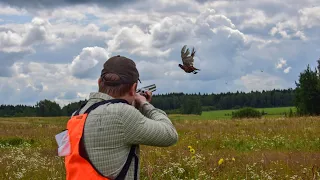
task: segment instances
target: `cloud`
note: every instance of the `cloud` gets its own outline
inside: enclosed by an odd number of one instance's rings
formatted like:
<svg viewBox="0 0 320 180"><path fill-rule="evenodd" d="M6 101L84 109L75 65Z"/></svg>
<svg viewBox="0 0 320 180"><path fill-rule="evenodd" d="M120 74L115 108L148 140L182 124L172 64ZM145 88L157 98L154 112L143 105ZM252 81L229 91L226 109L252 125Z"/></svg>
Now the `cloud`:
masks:
<svg viewBox="0 0 320 180"><path fill-rule="evenodd" d="M39 45L45 43L49 44L58 42L58 40L55 36L55 35L50 32L51 24L47 21L43 19L36 17L34 17L31 22L32 23L25 24L25 26L20 29L14 28L16 27L10 28L10 26L3 26L7 28L0 29L0 51L9 52L18 52L22 51L33 50L33 46Z"/></svg>
<svg viewBox="0 0 320 180"><path fill-rule="evenodd" d="M131 27L126 27L122 28L117 34L116 33L113 39L108 41L107 43L108 47L108 52L113 53L123 52L127 52L131 54L135 54L141 56L151 57L168 56L171 50L167 49L162 51L152 47L152 40L150 35L146 33L143 32L139 27L135 26Z"/></svg>
<svg viewBox="0 0 320 180"><path fill-rule="evenodd" d="M281 69L288 64L286 63L287 61L285 59L281 58L280 59L277 65L276 66L277 69Z"/></svg>
<svg viewBox="0 0 320 180"><path fill-rule="evenodd" d="M27 11L23 9L19 9L13 8L7 5L3 6L5 5L1 5L2 0L1 2L0 0L0 15L23 15L27 14Z"/></svg>
<svg viewBox="0 0 320 180"><path fill-rule="evenodd" d="M109 55L107 51L104 49L100 47L87 47L82 49L81 53L73 59L72 63L68 66L68 68L73 76L79 78L90 78L97 79L98 75L102 68L104 63L108 58L109 60Z"/></svg>
<svg viewBox="0 0 320 180"><path fill-rule="evenodd" d="M79 100L84 98L83 94L87 95L91 92L96 90L97 86L97 81L86 79L78 79L71 75L67 64L53 64L30 62L17 62L13 65L15 72L15 76L7 77L0 77L0 104L6 104L10 101L10 104L25 104L34 105L36 101L39 101L45 99L55 100L62 105L71 101Z"/></svg>
<svg viewBox="0 0 320 180"><path fill-rule="evenodd" d="M6 52L18 52L23 50L23 48L20 48L20 44L22 44L22 42L23 38L18 34L9 30L7 31L1 31L0 34L0 50Z"/></svg>
<svg viewBox="0 0 320 180"><path fill-rule="evenodd" d="M167 17L163 18L160 22L153 25L152 26L150 30L151 38L151 45L156 48L161 48L166 46L176 44L174 43L184 41L190 38L188 36L192 36L192 32L193 30L194 24L192 21L179 16L170 16L172 17Z"/></svg>
<svg viewBox="0 0 320 180"><path fill-rule="evenodd" d="M15 75L15 70L13 66L13 64L21 59L26 55L30 53L29 51L11 52L10 53L6 52L1 52L0 50L0 60L1 64L0 69L0 77L10 77Z"/></svg>
<svg viewBox="0 0 320 180"><path fill-rule="evenodd" d="M130 4L135 2L139 2L139 0L126 0L122 1L102 0L57 0L53 1L51 0L30 0L26 1L22 0L17 0L13 1L9 0L0 0L0 3L11 6L21 8L33 9L52 8L57 8L65 6L82 5L80 4L91 5L102 5L109 8L112 7L118 7L124 5Z"/></svg>
<svg viewBox="0 0 320 180"><path fill-rule="evenodd" d="M317 7L312 7L300 9L298 12L300 17L299 18L301 25L306 27L309 28L320 26L320 6L315 6Z"/></svg>
<svg viewBox="0 0 320 180"><path fill-rule="evenodd" d="M284 73L286 73L286 74L290 72L291 67L286 67L288 68L284 69Z"/></svg>
<svg viewBox="0 0 320 180"><path fill-rule="evenodd" d="M178 92L192 93L197 92L214 92L264 90L268 89L294 87L294 82L306 65L314 63L319 57L319 43L320 37L317 30L319 26L318 6L312 7L316 0L300 1L271 1L267 0L255 1L251 0L241 1L198 1L194 0L120 1L113 5L105 5L111 1L93 4L87 0L80 3L69 1L40 1L27 2L19 1L10 1L11 5L3 4L0 13L0 50L0 103L24 103L33 104L37 101L45 98L57 101L62 104L87 98L90 92L97 90L97 82L103 63L111 56L119 54L127 56L135 61L140 72L142 85L157 84L157 93ZM177 66L181 63L180 50L184 44L190 48L195 47L196 52L194 65L201 70L198 74L187 74ZM35 2L39 2L39 6L33 6ZM121 11L117 7L122 6Z"/></svg>
<svg viewBox="0 0 320 180"><path fill-rule="evenodd" d="M285 22L281 22L277 23L275 27L274 27L270 30L270 34L273 36L279 35L283 38L288 39L292 39L307 40L307 38L302 30L299 30L298 26L295 22L291 21L287 21Z"/></svg>
<svg viewBox="0 0 320 180"><path fill-rule="evenodd" d="M265 73L253 72L253 73L245 75L239 78L240 79L236 81L236 83L241 84L246 88L246 91L251 91L251 90L255 91L255 90L259 91L266 90L279 89L283 89L291 85L281 78L271 74Z"/></svg>
<svg viewBox="0 0 320 180"><path fill-rule="evenodd" d="M55 36L49 32L51 24L46 20L36 17L34 18L33 18L31 23L27 28L27 32L25 35L21 44L23 46L37 45L42 43L45 42L49 42L47 43L54 42L57 40Z"/></svg>

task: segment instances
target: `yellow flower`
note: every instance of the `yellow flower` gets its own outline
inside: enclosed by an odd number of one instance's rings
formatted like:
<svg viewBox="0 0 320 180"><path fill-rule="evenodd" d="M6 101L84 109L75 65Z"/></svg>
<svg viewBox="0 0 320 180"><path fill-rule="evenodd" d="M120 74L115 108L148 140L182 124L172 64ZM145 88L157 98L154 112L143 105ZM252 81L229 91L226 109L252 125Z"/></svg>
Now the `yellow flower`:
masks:
<svg viewBox="0 0 320 180"><path fill-rule="evenodd" d="M195 152L196 151L192 148L191 147L190 151L193 155Z"/></svg>
<svg viewBox="0 0 320 180"><path fill-rule="evenodd" d="M222 164L224 160L222 158L218 161L218 165L221 165Z"/></svg>
<svg viewBox="0 0 320 180"><path fill-rule="evenodd" d="M235 158L233 156L232 160L235 161Z"/></svg>
<svg viewBox="0 0 320 180"><path fill-rule="evenodd" d="M188 149L191 149L193 147L189 146L188 145Z"/></svg>

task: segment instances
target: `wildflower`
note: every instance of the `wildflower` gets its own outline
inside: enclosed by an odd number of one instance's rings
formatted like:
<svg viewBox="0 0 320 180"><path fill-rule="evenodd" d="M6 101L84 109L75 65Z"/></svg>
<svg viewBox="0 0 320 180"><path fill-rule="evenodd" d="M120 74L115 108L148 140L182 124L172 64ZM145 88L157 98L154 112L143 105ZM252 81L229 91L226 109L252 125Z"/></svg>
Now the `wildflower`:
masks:
<svg viewBox="0 0 320 180"><path fill-rule="evenodd" d="M179 174L183 174L185 171L183 168L179 167L178 168L178 172Z"/></svg>
<svg viewBox="0 0 320 180"><path fill-rule="evenodd" d="M224 160L222 158L218 161L218 165L221 165L222 164Z"/></svg>
<svg viewBox="0 0 320 180"><path fill-rule="evenodd" d="M190 152L193 154L195 154L195 150L192 148L191 147Z"/></svg>
<svg viewBox="0 0 320 180"><path fill-rule="evenodd" d="M193 147L189 146L188 145L188 149L191 149Z"/></svg>
<svg viewBox="0 0 320 180"><path fill-rule="evenodd" d="M233 156L232 161L235 161L235 158Z"/></svg>

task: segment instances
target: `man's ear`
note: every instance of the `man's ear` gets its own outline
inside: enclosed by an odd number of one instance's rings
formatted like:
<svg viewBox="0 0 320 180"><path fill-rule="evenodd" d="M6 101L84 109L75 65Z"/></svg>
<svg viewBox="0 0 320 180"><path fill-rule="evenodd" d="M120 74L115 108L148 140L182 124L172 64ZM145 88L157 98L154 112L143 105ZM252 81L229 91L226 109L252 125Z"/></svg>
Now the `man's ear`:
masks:
<svg viewBox="0 0 320 180"><path fill-rule="evenodd" d="M100 83L102 80L100 76L98 80L98 85L100 85Z"/></svg>
<svg viewBox="0 0 320 180"><path fill-rule="evenodd" d="M130 95L133 96L135 95L137 87L137 83L134 83L131 88L130 91Z"/></svg>

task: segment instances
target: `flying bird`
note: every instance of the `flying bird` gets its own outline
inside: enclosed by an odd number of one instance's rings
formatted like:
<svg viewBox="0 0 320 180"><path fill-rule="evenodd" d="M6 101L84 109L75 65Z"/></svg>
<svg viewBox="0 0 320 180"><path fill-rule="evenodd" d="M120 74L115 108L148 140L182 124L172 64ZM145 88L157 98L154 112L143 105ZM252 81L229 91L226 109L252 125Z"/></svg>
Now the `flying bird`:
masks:
<svg viewBox="0 0 320 180"><path fill-rule="evenodd" d="M190 56L188 56L190 52L188 48L186 51L187 44L186 46L185 44L181 50L181 56L183 64L184 65L180 64L179 63L179 67L187 73L190 73L197 74L196 70L201 70L199 69L198 69L193 66L194 60L194 58L193 60L196 51L195 51L193 47L192 52Z"/></svg>

